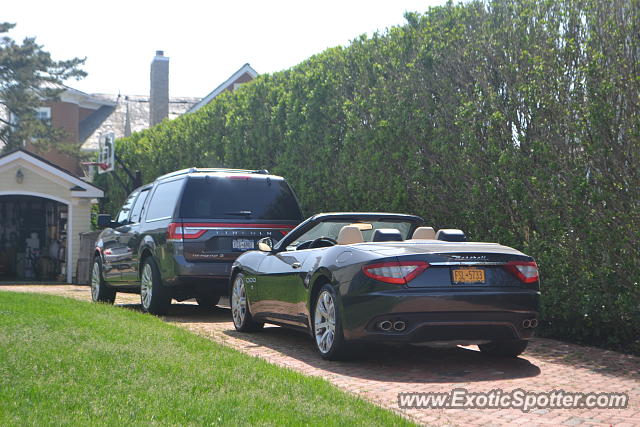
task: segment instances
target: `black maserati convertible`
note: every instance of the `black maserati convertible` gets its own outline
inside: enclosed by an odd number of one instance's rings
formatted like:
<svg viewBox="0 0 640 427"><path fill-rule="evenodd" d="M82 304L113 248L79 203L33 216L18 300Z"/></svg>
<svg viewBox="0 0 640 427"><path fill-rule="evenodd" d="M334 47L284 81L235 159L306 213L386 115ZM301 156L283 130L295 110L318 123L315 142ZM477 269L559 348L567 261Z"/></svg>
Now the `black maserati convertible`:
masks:
<svg viewBox="0 0 640 427"><path fill-rule="evenodd" d="M412 215L381 213L324 213L307 219L274 245L269 237L259 240L259 250L243 253L234 264L230 281L231 309L236 330L243 331L259 331L265 322L303 330L311 334L322 357L326 359L344 358L356 344L371 341L435 345L477 344L482 352L497 356L515 357L524 351L538 324L539 279L537 266L533 258L511 248L494 243L467 242L463 232L455 229L435 229L423 226L422 218Z"/></svg>

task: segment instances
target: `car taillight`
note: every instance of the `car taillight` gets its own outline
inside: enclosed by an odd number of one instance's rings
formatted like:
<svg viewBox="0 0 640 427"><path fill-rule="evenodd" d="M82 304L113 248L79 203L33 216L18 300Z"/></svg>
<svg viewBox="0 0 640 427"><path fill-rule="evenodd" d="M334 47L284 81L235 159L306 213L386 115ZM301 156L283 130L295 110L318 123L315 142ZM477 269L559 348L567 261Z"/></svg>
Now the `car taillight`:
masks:
<svg viewBox="0 0 640 427"><path fill-rule="evenodd" d="M511 261L504 265L504 268L516 276L521 281L524 283L535 283L539 278L539 273L538 268L536 262Z"/></svg>
<svg viewBox="0 0 640 427"><path fill-rule="evenodd" d="M280 231L285 236L291 229L295 228L295 225L273 224L238 223L170 223L167 229L167 235L168 239L175 239L179 240L184 239L196 239L202 236L207 230L214 229L275 229Z"/></svg>
<svg viewBox="0 0 640 427"><path fill-rule="evenodd" d="M403 261L401 262L386 262L367 265L362 267L363 272L366 276L379 281L392 284L406 284L416 277L429 267L428 263L421 261Z"/></svg>
<svg viewBox="0 0 640 427"><path fill-rule="evenodd" d="M196 227L192 227L197 224L192 224L170 223L167 230L167 235L168 239L182 240L183 239L194 239L198 238L203 235L207 230Z"/></svg>

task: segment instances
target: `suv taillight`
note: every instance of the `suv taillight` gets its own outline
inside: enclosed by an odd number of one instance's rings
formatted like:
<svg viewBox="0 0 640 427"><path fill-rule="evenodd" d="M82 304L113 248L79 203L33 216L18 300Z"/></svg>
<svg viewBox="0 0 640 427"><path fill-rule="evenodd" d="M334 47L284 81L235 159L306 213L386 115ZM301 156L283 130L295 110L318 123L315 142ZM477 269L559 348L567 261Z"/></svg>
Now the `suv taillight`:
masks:
<svg viewBox="0 0 640 427"><path fill-rule="evenodd" d="M539 278L539 273L538 268L536 262L511 261L504 265L504 268L510 272L517 277L521 282L526 283L535 283Z"/></svg>
<svg viewBox="0 0 640 427"><path fill-rule="evenodd" d="M386 262L367 265L362 267L362 271L366 276L379 281L392 284L406 284L416 277L429 267L428 263L421 261L405 261L399 262Z"/></svg>
<svg viewBox="0 0 640 427"><path fill-rule="evenodd" d="M197 226L197 224L170 223L167 230L167 235L168 239L178 240L187 239L194 239L198 238L203 235L206 231L206 229L200 229L193 226Z"/></svg>
<svg viewBox="0 0 640 427"><path fill-rule="evenodd" d="M167 229L167 235L168 239L186 240L191 239L196 239L202 236L208 230L212 228L229 228L268 229L278 229L284 236L296 225L266 224L242 223L170 223Z"/></svg>

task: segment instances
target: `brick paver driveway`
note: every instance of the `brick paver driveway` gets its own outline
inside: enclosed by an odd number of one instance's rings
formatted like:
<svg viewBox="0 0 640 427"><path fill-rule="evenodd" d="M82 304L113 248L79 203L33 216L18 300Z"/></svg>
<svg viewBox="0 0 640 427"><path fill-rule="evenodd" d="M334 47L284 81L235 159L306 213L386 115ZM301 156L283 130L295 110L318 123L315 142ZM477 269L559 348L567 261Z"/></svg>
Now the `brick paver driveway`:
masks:
<svg viewBox="0 0 640 427"><path fill-rule="evenodd" d="M522 357L514 360L492 360L480 354L475 347L440 350L417 347L390 348L386 347L375 347L359 360L347 362L325 362L316 355L312 341L307 335L277 327L267 327L261 333L243 334L235 332L228 309L219 307L212 311L205 311L190 303L173 304L169 315L163 319L206 337L233 347L247 353L306 374L322 377L339 387L394 410L398 411L397 394L401 392L450 392L456 388L465 388L473 392L497 389L508 391L516 389L538 392L549 392L555 389L576 392L624 392L629 394L629 405L627 409L539 409L525 413L518 409L413 409L399 411L417 422L430 425L493 425L508 424L531 425L640 425L640 358L546 339L536 339ZM43 286L0 286L2 290L52 293L86 300L90 299L89 288L79 286ZM118 294L117 304L139 310L139 295Z"/></svg>

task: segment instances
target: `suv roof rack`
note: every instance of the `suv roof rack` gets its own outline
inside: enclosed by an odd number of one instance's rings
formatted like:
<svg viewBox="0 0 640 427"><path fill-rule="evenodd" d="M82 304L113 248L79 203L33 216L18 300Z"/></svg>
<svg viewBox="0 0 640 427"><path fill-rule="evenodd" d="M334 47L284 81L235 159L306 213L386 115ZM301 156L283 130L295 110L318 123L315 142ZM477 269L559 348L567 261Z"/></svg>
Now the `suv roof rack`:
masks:
<svg viewBox="0 0 640 427"><path fill-rule="evenodd" d="M159 180L180 175L192 173L210 173L214 172L231 173L244 173L257 174L270 175L269 171L265 169L257 170L240 169L224 168L200 168L192 167L188 169L184 169L172 172L158 177L156 180Z"/></svg>

